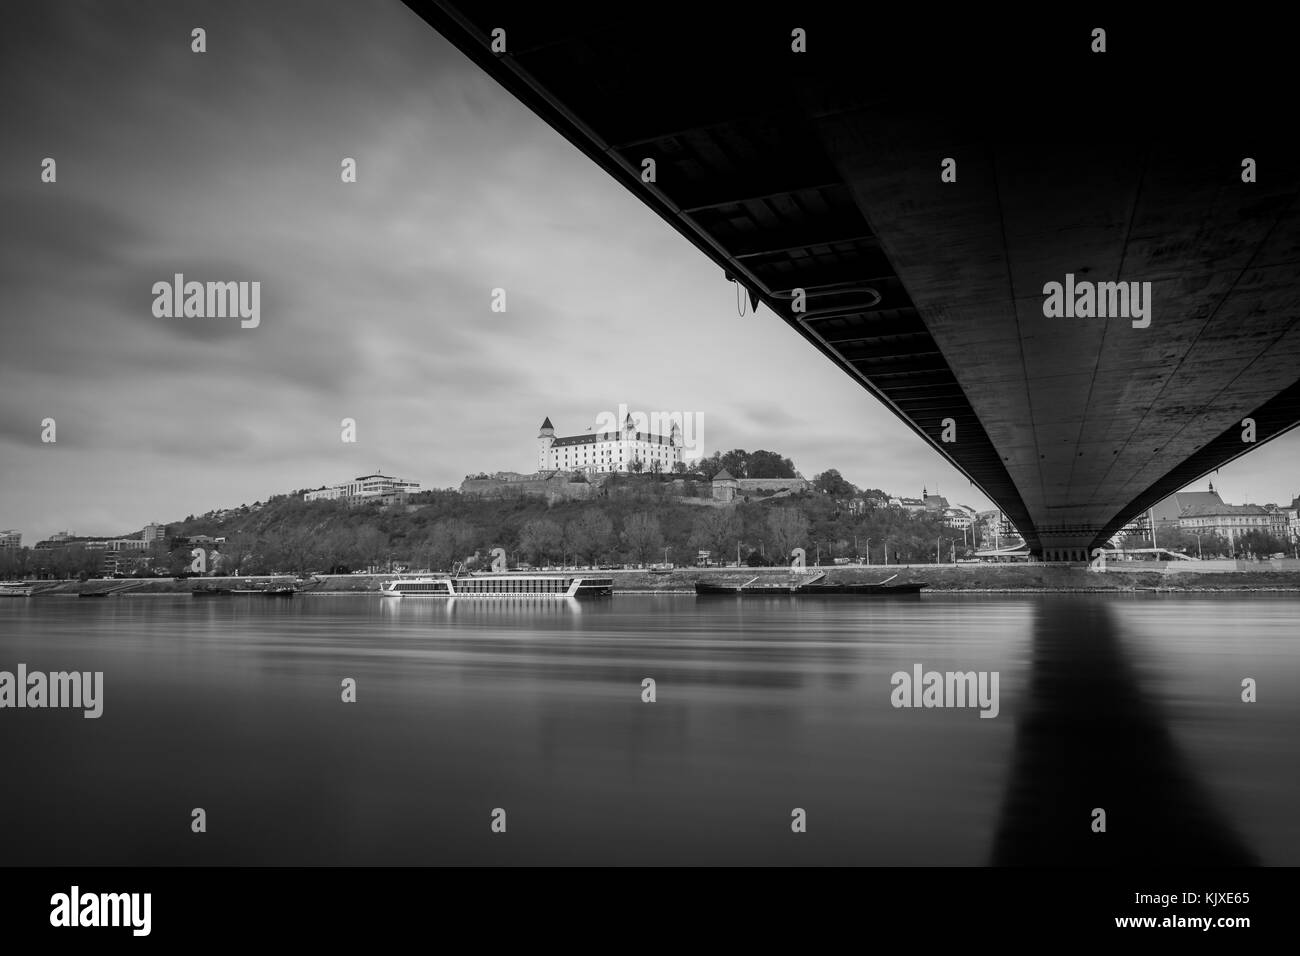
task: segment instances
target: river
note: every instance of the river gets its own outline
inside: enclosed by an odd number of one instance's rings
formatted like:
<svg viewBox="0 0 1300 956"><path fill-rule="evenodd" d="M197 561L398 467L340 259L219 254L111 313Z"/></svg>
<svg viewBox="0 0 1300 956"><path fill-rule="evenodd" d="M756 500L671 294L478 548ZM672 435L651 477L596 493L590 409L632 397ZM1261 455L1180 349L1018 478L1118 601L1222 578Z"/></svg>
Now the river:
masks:
<svg viewBox="0 0 1300 956"><path fill-rule="evenodd" d="M1184 595L927 595L906 599L745 599L643 594L554 604L382 599L376 596L35 598L0 600L0 670L103 672L102 716L87 720L78 709L1 708L0 865L305 864L943 864L1300 863L1300 643L1300 595L1286 594ZM976 707L894 707L892 674L922 671L998 673L998 715L987 720ZM1244 678L1257 680L1257 702L1242 702ZM207 832L192 832L193 809L204 810ZM346 678L355 681L355 703L342 700ZM1097 808L1105 810L1106 832L1094 832Z"/></svg>

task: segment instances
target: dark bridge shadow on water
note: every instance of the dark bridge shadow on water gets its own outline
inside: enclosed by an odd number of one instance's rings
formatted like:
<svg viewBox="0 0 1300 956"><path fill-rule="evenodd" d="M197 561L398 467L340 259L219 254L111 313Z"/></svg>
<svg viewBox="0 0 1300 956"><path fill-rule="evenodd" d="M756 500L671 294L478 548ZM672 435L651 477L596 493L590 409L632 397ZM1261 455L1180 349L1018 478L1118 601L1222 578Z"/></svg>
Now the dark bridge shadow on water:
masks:
<svg viewBox="0 0 1300 956"><path fill-rule="evenodd" d="M1256 865L1256 858L1192 774L1166 726L1159 704L1145 696L1121 645L1114 619L1103 598L1052 599L1040 602L1035 625L1029 691L1020 715L1011 774L993 847L993 866L1217 866ZM1092 809L1106 810L1106 833L1092 832Z"/></svg>

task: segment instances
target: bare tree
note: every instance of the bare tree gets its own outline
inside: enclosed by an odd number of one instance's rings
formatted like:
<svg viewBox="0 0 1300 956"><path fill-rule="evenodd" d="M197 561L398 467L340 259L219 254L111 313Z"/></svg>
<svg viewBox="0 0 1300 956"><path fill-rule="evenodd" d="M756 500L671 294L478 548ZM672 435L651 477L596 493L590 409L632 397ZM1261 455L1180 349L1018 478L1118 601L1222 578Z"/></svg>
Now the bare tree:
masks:
<svg viewBox="0 0 1300 956"><path fill-rule="evenodd" d="M621 538L637 564L644 564L648 555L653 554L663 547L664 538L658 519L651 514L643 512L631 514L625 521Z"/></svg>

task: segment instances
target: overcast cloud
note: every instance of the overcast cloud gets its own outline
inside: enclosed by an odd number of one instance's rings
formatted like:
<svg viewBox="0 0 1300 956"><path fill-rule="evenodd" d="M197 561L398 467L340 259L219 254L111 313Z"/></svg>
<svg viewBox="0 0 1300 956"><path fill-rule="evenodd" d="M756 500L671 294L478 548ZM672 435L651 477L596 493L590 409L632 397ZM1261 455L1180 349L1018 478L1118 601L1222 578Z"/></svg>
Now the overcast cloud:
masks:
<svg viewBox="0 0 1300 956"><path fill-rule="evenodd" d="M0 44L4 143L0 156L0 526L23 530L26 545L63 528L79 534L116 533L381 470L437 487L456 486L468 472L535 469L537 426L549 415L560 434L580 433L617 406L703 414L705 450L767 448L790 456L806 477L835 466L856 484L918 496L923 485L981 509L990 505L962 476L767 310L738 317L735 290L710 262L399 3L44 3L9 12ZM155 318L151 286L177 272L197 281L261 281L261 325L244 330L237 319ZM1229 501L1288 501L1296 489L1297 439L1291 435L1223 471L1217 483ZM358 443L340 442L340 419L357 419ZM359 182L340 183L342 158L356 158ZM190 52L190 30L206 28L208 53ZM45 156L57 159L57 184L38 181ZM41 422L56 419L58 443L40 443ZM508 292L505 315L488 309L496 286Z"/></svg>

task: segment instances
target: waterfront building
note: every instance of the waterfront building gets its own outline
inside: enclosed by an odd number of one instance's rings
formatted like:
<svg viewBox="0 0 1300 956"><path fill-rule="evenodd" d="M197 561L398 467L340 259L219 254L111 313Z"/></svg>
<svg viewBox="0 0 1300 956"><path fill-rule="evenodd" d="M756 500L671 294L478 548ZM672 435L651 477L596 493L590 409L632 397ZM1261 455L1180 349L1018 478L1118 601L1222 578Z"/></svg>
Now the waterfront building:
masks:
<svg viewBox="0 0 1300 956"><path fill-rule="evenodd" d="M16 530L4 530L0 532L0 549L17 549L21 548L21 533Z"/></svg>
<svg viewBox="0 0 1300 956"><path fill-rule="evenodd" d="M1185 511L1193 507L1221 507L1225 504L1210 481L1207 492L1188 491L1176 492L1155 505L1149 510L1149 518L1143 515L1137 523L1141 524L1147 520L1154 522L1157 532L1163 527L1180 526L1180 518Z"/></svg>
<svg viewBox="0 0 1300 956"><path fill-rule="evenodd" d="M1250 531L1259 531L1285 538L1287 531L1287 521L1284 511L1269 512L1264 506L1252 505L1203 504L1184 508L1178 519L1178 528L1193 534L1215 534L1227 539L1230 545L1234 545L1237 538Z"/></svg>
<svg viewBox="0 0 1300 956"><path fill-rule="evenodd" d="M89 538L78 541L88 550L117 552L128 551L141 551L148 550L152 542L134 538Z"/></svg>

